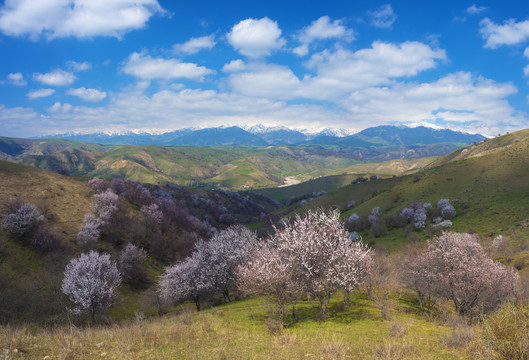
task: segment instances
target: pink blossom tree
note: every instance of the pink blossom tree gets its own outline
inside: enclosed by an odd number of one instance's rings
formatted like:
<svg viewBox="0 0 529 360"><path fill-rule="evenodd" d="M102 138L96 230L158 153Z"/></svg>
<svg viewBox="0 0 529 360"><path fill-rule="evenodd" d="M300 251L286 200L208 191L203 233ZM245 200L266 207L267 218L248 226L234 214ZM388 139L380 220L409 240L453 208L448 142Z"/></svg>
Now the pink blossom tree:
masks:
<svg viewBox="0 0 529 360"><path fill-rule="evenodd" d="M33 204L29 203L20 203L18 208L12 210L12 212L4 214L2 221L2 227L13 236L19 238L23 237L31 232L41 223L45 220L43 215L41 215Z"/></svg>
<svg viewBox="0 0 529 360"><path fill-rule="evenodd" d="M492 260L480 246L478 237L473 235L448 232L430 242L427 248L409 267L408 271L411 284L424 295L449 299L454 303L456 310L460 316L466 315L479 304L486 310L494 309L504 300L513 294L519 276L516 271Z"/></svg>
<svg viewBox="0 0 529 360"><path fill-rule="evenodd" d="M322 210L308 211L304 217L298 216L291 222L286 223L284 227L275 230L275 234L271 238L268 245L271 249L275 249L292 269L293 283L298 285L301 289L317 298L320 303L320 319L325 320L327 305L332 295L339 287L349 291L360 283L369 270L369 250L360 243L352 241L349 234L340 221L338 211L326 212ZM364 269L357 269L356 266L362 266ZM344 271L353 273L343 274Z"/></svg>
<svg viewBox="0 0 529 360"><path fill-rule="evenodd" d="M93 244L99 239L101 234L100 229L100 222L94 215L89 213L84 215L83 223L77 235L78 244L83 248L89 247Z"/></svg>
<svg viewBox="0 0 529 360"><path fill-rule="evenodd" d="M266 245L261 248L254 250L245 264L238 266L237 271L239 280L238 284L239 290L248 295L263 295L271 299L275 306L280 321L284 323L285 315L285 306L288 301L292 301L294 305L292 310L295 318L295 313L294 309L295 303L301 294L302 290L297 280L296 270L293 262L284 254L279 249Z"/></svg>
<svg viewBox="0 0 529 360"><path fill-rule="evenodd" d="M164 215L156 203L152 203L149 205L145 205L141 207L140 212L146 223L148 227L154 230L158 230L161 226L163 221Z"/></svg>
<svg viewBox="0 0 529 360"><path fill-rule="evenodd" d="M121 283L121 277L116 265L110 258L109 254L100 254L94 251L88 253L84 253L78 258L72 259L65 269L61 288L64 294L68 296L70 300L79 307L75 310L80 313L88 313L94 322L96 313L112 305L117 295L117 290Z"/></svg>

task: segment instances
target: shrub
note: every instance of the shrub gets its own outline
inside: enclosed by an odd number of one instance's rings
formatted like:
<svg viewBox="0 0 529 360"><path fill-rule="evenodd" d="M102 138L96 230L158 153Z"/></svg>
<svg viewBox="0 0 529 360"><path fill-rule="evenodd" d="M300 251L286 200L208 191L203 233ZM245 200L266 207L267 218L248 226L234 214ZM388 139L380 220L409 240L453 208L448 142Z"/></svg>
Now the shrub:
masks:
<svg viewBox="0 0 529 360"><path fill-rule="evenodd" d="M145 272L144 261L147 255L145 251L139 248L132 243L128 243L126 247L122 250L121 255L119 261L119 269L121 273L124 282L129 282L137 280L143 280L145 276Z"/></svg>
<svg viewBox="0 0 529 360"><path fill-rule="evenodd" d="M60 239L59 235L52 231L44 227L39 227L34 235L31 239L31 244L42 250L52 250L56 248L60 243Z"/></svg>
<svg viewBox="0 0 529 360"><path fill-rule="evenodd" d="M34 205L30 203L23 203L17 210L11 213L5 214L2 223L3 228L13 236L20 238L28 234L37 227L40 223L44 221L44 216L40 214Z"/></svg>
<svg viewBox="0 0 529 360"><path fill-rule="evenodd" d="M495 313L488 316L484 319L483 328L483 338L498 355L501 359L524 360L529 359L529 308L511 304L507 304L501 308Z"/></svg>

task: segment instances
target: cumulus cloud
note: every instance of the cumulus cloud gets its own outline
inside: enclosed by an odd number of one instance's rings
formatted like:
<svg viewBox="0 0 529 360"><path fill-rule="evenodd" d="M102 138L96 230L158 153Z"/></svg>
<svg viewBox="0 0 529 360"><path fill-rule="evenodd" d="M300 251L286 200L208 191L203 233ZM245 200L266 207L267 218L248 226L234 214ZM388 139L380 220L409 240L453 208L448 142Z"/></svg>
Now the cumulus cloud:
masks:
<svg viewBox="0 0 529 360"><path fill-rule="evenodd" d="M106 92L100 91L96 89L93 89L82 87L75 89L70 89L66 92L69 96L70 95L76 96L84 100L93 102L97 102L103 100L107 96Z"/></svg>
<svg viewBox="0 0 529 360"><path fill-rule="evenodd" d="M55 89L43 88L41 89L30 91L27 95L27 97L31 100L39 98L47 97L52 95L55 93Z"/></svg>
<svg viewBox="0 0 529 360"><path fill-rule="evenodd" d="M341 20L337 20L331 21L330 16L323 16L314 21L308 26L302 29L297 37L302 44L294 49L293 52L300 56L308 55L308 45L317 40L336 38L343 39L347 41L352 41L355 37L353 31L347 28L343 25Z"/></svg>
<svg viewBox="0 0 529 360"><path fill-rule="evenodd" d="M104 1L82 0L21 0L15 1L7 0L0 9L0 31L9 36L28 36L33 39L44 37L49 39L74 36L80 38L90 38L96 36L108 36L120 38L129 31L145 27L149 18L156 14L164 14L165 12L156 0L108 0Z"/></svg>
<svg viewBox="0 0 529 360"><path fill-rule="evenodd" d="M280 49L286 44L285 40L281 37L282 32L277 23L266 17L259 19L246 19L236 24L227 35L228 42L241 54L252 58L257 58L270 55L272 51Z"/></svg>
<svg viewBox="0 0 529 360"><path fill-rule="evenodd" d="M60 112L65 113L70 113L73 108L73 106L72 105L67 103L62 104L59 102L57 102L49 108L48 107L48 111L53 112L51 113L56 113Z"/></svg>
<svg viewBox="0 0 529 360"><path fill-rule="evenodd" d="M486 40L485 47L494 49L502 45L514 45L522 43L529 39L529 20L517 22L513 19L509 19L502 24L496 24L487 17L480 22L480 32L483 38Z"/></svg>
<svg viewBox="0 0 529 360"><path fill-rule="evenodd" d="M202 81L206 75L214 74L214 71L205 67L192 63L187 63L174 59L154 58L147 54L134 52L130 55L122 69L124 73L131 75L144 80L167 80L181 78L197 80Z"/></svg>
<svg viewBox="0 0 529 360"><path fill-rule="evenodd" d="M27 82L26 82L22 73L9 73L7 76L7 80L0 83L5 83L18 86L23 86L27 85Z"/></svg>
<svg viewBox="0 0 529 360"><path fill-rule="evenodd" d="M392 7L389 3L381 6L375 10L368 12L370 19L370 25L380 28L390 28L396 20L398 16L394 12Z"/></svg>
<svg viewBox="0 0 529 360"><path fill-rule="evenodd" d="M73 72L77 72L86 71L90 69L91 69L92 65L88 62L83 62L69 61L65 64L67 64L67 68Z"/></svg>
<svg viewBox="0 0 529 360"><path fill-rule="evenodd" d="M408 42L397 44L374 42L371 47L353 52L347 49L339 48L332 52L327 50L313 55L305 64L307 68L314 71L313 75L308 74L299 79L290 68L284 66L261 64L249 64L244 71L231 74L228 78L228 83L234 91L249 96L258 96L285 100L299 98L334 101L347 95L351 92L369 87L390 84L394 79L413 76L422 71L434 68L439 60L446 60L446 52L441 49L434 49L427 45L417 42Z"/></svg>
<svg viewBox="0 0 529 360"><path fill-rule="evenodd" d="M233 60L223 66L222 71L226 73L234 72L238 72L242 71L246 69L246 64L240 59L236 59L238 60Z"/></svg>
<svg viewBox="0 0 529 360"><path fill-rule="evenodd" d="M186 42L181 44L177 44L172 47L177 53L186 54L194 54L198 52L203 49L210 49L216 45L215 38L215 34L210 34L212 35L202 37L192 38Z"/></svg>
<svg viewBox="0 0 529 360"><path fill-rule="evenodd" d="M71 85L75 81L76 77L73 73L65 71L60 69L57 69L50 72L42 74L43 73L36 73L33 75L34 79L46 85L53 86L64 86Z"/></svg>

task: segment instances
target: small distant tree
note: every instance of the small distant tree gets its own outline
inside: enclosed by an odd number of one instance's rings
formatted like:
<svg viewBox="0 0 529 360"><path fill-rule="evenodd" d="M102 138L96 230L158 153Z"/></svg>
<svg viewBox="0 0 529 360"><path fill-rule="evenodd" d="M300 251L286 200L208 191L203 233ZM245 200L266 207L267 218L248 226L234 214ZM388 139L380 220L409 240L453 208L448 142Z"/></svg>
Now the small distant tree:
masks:
<svg viewBox="0 0 529 360"><path fill-rule="evenodd" d="M348 218L348 222L351 223L357 222L361 219L360 218L356 213L354 213Z"/></svg>
<svg viewBox="0 0 529 360"><path fill-rule="evenodd" d="M513 268L507 268L502 264L494 262L485 252L480 245L478 237L473 235L448 232L430 242L427 249L409 266L409 273L414 279L414 285L423 295L448 299L454 302L456 310L460 316L465 316L474 308L480 304L485 311L493 309L514 293L515 286L518 280L518 275Z"/></svg>
<svg viewBox="0 0 529 360"><path fill-rule="evenodd" d="M403 208L400 213L401 214L399 215L408 220L406 221L410 222L413 218L415 209L408 207L407 208Z"/></svg>
<svg viewBox="0 0 529 360"><path fill-rule="evenodd" d="M121 255L119 261L119 269L121 273L124 282L130 282L136 280L141 280L144 278L145 274L144 262L146 258L147 254L145 251L139 248L132 243L128 243L126 247L122 250Z"/></svg>
<svg viewBox="0 0 529 360"><path fill-rule="evenodd" d="M413 222L416 229L423 229L426 225L427 216L425 208L421 208L416 210L413 216Z"/></svg>
<svg viewBox="0 0 529 360"><path fill-rule="evenodd" d="M456 211L455 209L450 203L448 199L440 199L437 204L437 206L441 213L442 218L447 219L451 219L456 216Z"/></svg>
<svg viewBox="0 0 529 360"><path fill-rule="evenodd" d="M92 188L92 190L96 193L101 193L106 191L110 186L110 184L105 180L101 179L97 177L94 177L87 182L87 185Z"/></svg>
<svg viewBox="0 0 529 360"><path fill-rule="evenodd" d="M100 237L100 223L98 219L94 215L89 213L90 214L85 214L84 218L83 223L80 230L77 235L78 244L82 247L88 247L97 241Z"/></svg>
<svg viewBox="0 0 529 360"><path fill-rule="evenodd" d="M114 193L111 189L107 189L105 192L94 195L92 199L92 207L97 214L101 223L104 224L108 224L112 218L112 216L119 210L117 205L118 201L118 195Z"/></svg>
<svg viewBox="0 0 529 360"><path fill-rule="evenodd" d="M44 216L39 213L35 205L28 203L21 203L17 210L13 209L12 212L4 214L2 222L2 227L14 237L21 238L27 235L35 229L40 223L44 221Z"/></svg>
<svg viewBox="0 0 529 360"><path fill-rule="evenodd" d="M88 253L84 253L78 258L72 259L65 269L61 288L64 294L68 296L71 301L77 305L76 311L80 313L88 313L94 323L96 314L112 305L117 295L117 290L121 283L121 277L117 267L108 254L100 254L94 251Z"/></svg>
<svg viewBox="0 0 529 360"><path fill-rule="evenodd" d="M140 212L140 213L146 221L147 225L150 229L159 229L163 221L164 215L162 211L156 203L151 203L153 204L142 206Z"/></svg>

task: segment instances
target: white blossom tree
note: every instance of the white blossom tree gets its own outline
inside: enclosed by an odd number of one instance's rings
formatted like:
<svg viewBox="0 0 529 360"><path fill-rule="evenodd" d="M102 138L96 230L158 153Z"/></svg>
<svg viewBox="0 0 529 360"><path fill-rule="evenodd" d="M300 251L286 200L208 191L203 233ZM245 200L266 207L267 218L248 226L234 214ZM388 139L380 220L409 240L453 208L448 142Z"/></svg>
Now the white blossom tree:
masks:
<svg viewBox="0 0 529 360"><path fill-rule="evenodd" d="M181 262L166 268L160 279L158 286L158 290L161 297L168 301L181 301L192 300L195 304L197 311L200 311L202 298L211 292L214 284L213 279L207 272L207 264L205 261L204 254L201 248L197 248L192 255Z"/></svg>
<svg viewBox="0 0 529 360"><path fill-rule="evenodd" d="M109 254L100 254L94 251L88 253L84 253L78 258L72 259L65 269L61 288L64 294L68 296L70 300L79 307L75 310L81 313L88 313L93 321L95 321L95 317L98 312L112 305L117 295L117 290L121 283L121 277L116 265L110 258Z"/></svg>
<svg viewBox="0 0 529 360"><path fill-rule="evenodd" d="M78 244L82 247L85 248L90 246L94 243L99 239L101 234L100 229L100 221L92 214L89 213L84 215L83 223L77 235Z"/></svg>
<svg viewBox="0 0 529 360"><path fill-rule="evenodd" d="M12 235L16 237L23 237L32 231L39 223L44 221L44 216L39 213L35 205L28 203L22 203L15 211L5 214L2 221L2 227Z"/></svg>
<svg viewBox="0 0 529 360"><path fill-rule="evenodd" d="M100 222L103 224L108 224L113 216L118 210L117 204L118 200L118 195L114 193L111 189L108 189L104 192L95 194L92 199L92 207L99 217Z"/></svg>
<svg viewBox="0 0 529 360"><path fill-rule="evenodd" d="M126 247L122 250L119 261L119 268L124 282L128 282L141 279L144 275L144 262L146 258L147 254L145 251L139 248L132 243L128 243Z"/></svg>
<svg viewBox="0 0 529 360"><path fill-rule="evenodd" d="M230 290L235 287L238 279L236 268L247 260L247 258L257 245L257 238L255 234L244 226L240 225L234 225L225 230L218 232L207 242L202 241L197 243L196 246L204 255L204 260L207 265L207 271L213 282L213 290L221 293L224 297L226 301L230 301Z"/></svg>

